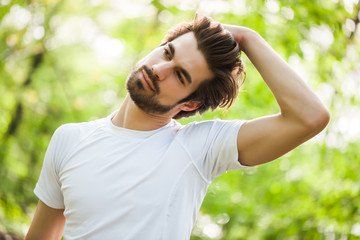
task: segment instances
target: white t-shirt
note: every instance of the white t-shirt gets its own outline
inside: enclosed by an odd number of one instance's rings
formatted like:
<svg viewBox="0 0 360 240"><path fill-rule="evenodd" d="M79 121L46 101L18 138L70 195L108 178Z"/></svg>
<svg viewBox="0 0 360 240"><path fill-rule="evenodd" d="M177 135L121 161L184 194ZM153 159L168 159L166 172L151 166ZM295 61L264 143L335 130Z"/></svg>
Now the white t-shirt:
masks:
<svg viewBox="0 0 360 240"><path fill-rule="evenodd" d="M34 191L41 201L52 208L63 209L66 220L63 236L64 240L75 239L103 240L110 239L189 239L198 212L210 182L216 177L227 171L244 167L238 162L237 145L237 133L244 121L227 121L219 120L190 123L184 126L173 120L163 127L152 131L136 131L114 126L109 117L89 122L63 125L57 129L52 138L46 153L42 170Z"/></svg>

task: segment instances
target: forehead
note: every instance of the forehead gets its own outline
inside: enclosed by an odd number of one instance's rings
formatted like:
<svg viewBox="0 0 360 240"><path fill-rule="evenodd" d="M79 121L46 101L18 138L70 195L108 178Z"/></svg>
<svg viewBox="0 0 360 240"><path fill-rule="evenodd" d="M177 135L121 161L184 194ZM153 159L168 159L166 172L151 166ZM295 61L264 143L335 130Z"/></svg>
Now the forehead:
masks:
<svg viewBox="0 0 360 240"><path fill-rule="evenodd" d="M195 36L193 32L190 32L180 36L171 42L175 49L174 61L177 66L182 68L186 70L190 74L192 81L194 85L198 85L204 80L213 78L213 73L209 68L205 58L202 53L197 46L197 41Z"/></svg>

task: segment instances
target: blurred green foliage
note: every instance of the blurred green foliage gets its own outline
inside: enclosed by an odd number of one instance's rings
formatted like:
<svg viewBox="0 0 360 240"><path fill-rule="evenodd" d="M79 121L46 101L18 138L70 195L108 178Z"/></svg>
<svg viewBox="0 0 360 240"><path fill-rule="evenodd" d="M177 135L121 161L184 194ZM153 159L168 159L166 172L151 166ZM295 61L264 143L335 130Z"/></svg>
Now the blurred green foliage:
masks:
<svg viewBox="0 0 360 240"><path fill-rule="evenodd" d="M272 163L249 169L230 172L216 179L210 187L193 231L192 239L360 239L360 152L359 148L360 138L360 60L359 1L337 0L303 1L253 0L160 1L91 0L67 1L56 0L36 1L0 0L0 231L14 232L24 236L31 221L38 200L32 191L41 170L42 160L52 133L63 123L87 121L106 116L119 107L126 93L124 86L126 77L134 63L159 44L166 30L182 21L192 19L196 11L223 23L241 25L252 28L260 33L299 73L316 92L332 112L332 120L327 129L314 139ZM219 110L180 121L184 124L191 121L216 118L231 119L249 119L276 113L279 109L271 93L249 61L244 57L247 67L247 79L235 105L228 111Z"/></svg>

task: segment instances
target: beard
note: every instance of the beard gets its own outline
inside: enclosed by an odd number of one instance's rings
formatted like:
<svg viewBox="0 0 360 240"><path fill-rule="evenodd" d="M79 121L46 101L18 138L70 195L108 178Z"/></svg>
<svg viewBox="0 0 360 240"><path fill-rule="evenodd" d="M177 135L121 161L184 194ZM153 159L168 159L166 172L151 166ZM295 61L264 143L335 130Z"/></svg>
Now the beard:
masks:
<svg viewBox="0 0 360 240"><path fill-rule="evenodd" d="M160 104L156 98L160 91L157 78L152 72L149 68L144 65L138 68L136 64L135 66L129 75L126 81L126 88L129 93L131 98L138 107L145 112L151 114L163 114L168 112L175 107L178 103L171 105L164 105ZM155 89L155 92L146 90L143 84L139 78L139 76L143 70L147 73Z"/></svg>

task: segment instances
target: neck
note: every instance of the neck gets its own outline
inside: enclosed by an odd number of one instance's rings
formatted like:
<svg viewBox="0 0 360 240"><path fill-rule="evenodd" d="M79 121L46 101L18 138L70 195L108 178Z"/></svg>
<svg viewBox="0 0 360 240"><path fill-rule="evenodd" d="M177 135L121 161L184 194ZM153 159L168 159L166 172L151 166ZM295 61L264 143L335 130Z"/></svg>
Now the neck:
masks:
<svg viewBox="0 0 360 240"><path fill-rule="evenodd" d="M136 105L132 100L128 94L125 98L124 101L119 110L112 119L113 124L117 126L133 130L144 131L149 131L157 129L162 127L166 125L172 118L174 114L170 112L166 114L162 115L153 115L145 112L138 107Z"/></svg>

